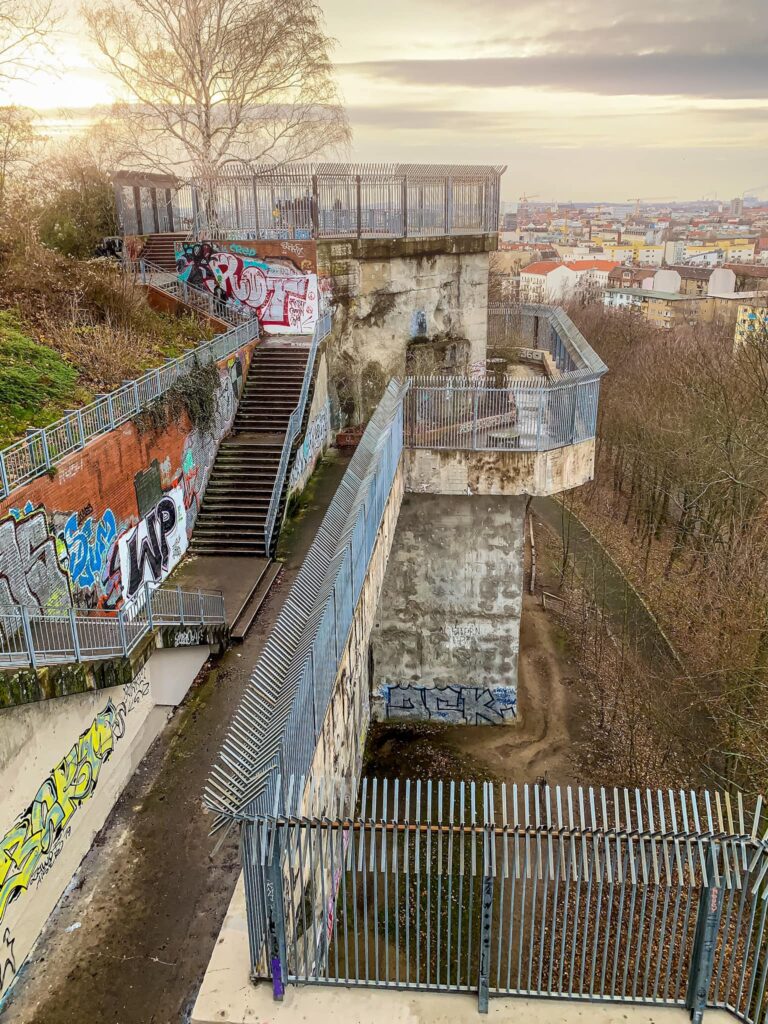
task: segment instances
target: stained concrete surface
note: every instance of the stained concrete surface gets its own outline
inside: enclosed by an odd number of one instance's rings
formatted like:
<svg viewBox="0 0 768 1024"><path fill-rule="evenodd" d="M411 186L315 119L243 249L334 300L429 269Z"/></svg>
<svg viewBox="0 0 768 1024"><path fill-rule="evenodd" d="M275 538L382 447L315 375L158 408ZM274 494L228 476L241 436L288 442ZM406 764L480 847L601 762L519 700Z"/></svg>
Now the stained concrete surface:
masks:
<svg viewBox="0 0 768 1024"><path fill-rule="evenodd" d="M423 494L407 494L403 501L372 639L372 715L375 720L422 720L467 725L514 723L518 705L524 717L526 708L517 700L517 672L523 569L523 499L518 497Z"/></svg>
<svg viewBox="0 0 768 1024"><path fill-rule="evenodd" d="M318 473L309 505L290 529L284 548L285 569L245 642L205 668L184 702L129 782L47 926L0 1013L0 1019L25 1024L175 1024L187 1020L239 873L236 838L228 837L217 854L208 833L211 817L202 808L201 797L207 775L260 651L349 460L336 456L325 461Z"/></svg>

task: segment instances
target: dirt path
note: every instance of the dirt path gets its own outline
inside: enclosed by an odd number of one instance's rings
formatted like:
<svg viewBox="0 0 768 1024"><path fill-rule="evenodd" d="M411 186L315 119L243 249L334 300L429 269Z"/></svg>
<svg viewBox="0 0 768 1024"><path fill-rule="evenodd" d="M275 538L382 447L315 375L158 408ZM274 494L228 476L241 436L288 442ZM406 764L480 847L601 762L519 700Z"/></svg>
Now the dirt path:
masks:
<svg viewBox="0 0 768 1024"><path fill-rule="evenodd" d="M491 776L501 781L524 783L545 779L552 784L571 784L579 781L571 754L580 731L580 710L572 681L574 669L569 660L565 641L559 628L533 597L525 593L521 626L518 703L522 715L516 724L508 726L443 726L423 723L377 726L372 730L367 753L368 774L445 777L486 778Z"/></svg>
<svg viewBox="0 0 768 1024"><path fill-rule="evenodd" d="M236 840L231 837L214 857L214 842L207 836L210 819L201 806L201 794L210 768L259 653L347 464L339 458L325 465L313 488L310 506L288 533L285 548L285 569L247 640L204 671L128 784L24 968L0 1019L27 1024L178 1024L188 1018L239 872Z"/></svg>

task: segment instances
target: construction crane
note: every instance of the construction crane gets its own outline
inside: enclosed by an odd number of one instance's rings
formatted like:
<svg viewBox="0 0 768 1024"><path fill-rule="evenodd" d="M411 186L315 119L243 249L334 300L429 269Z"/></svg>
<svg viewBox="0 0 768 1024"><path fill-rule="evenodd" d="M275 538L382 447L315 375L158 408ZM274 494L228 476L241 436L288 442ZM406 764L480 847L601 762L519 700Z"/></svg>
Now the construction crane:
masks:
<svg viewBox="0 0 768 1024"><path fill-rule="evenodd" d="M538 198L540 194L524 194L519 197L519 203L526 203L530 200L534 198Z"/></svg>
<svg viewBox="0 0 768 1024"><path fill-rule="evenodd" d="M666 197L632 197L626 200L628 202L634 202L635 204L634 216L639 216L641 208L641 203L648 202L666 200L674 199L675 197L664 196Z"/></svg>

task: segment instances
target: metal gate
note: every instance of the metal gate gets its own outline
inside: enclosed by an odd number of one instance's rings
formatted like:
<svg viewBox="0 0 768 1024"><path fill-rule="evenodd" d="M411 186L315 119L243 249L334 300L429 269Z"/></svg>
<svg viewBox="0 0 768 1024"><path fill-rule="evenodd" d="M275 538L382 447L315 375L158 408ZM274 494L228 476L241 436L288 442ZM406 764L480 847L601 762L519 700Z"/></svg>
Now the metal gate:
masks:
<svg viewBox="0 0 768 1024"><path fill-rule="evenodd" d="M403 780L327 780L304 787L302 779L279 785L274 814L244 822L245 866L262 893L264 949L255 951L254 974L271 978L278 998L287 982L477 993L481 1013L494 995L545 996L687 1007L698 1022L707 1006L726 1008L742 1020L763 1024L767 1020L766 837L759 832L763 801L748 811L740 796L709 792L582 789Z"/></svg>

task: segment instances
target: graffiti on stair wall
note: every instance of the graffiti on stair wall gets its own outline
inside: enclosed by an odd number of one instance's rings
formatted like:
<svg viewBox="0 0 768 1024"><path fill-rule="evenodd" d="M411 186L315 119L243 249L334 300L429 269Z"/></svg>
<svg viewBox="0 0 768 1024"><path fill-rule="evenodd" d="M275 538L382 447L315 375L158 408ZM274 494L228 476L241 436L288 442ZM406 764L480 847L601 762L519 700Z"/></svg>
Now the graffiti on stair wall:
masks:
<svg viewBox="0 0 768 1024"><path fill-rule="evenodd" d="M39 888L52 869L70 837L78 810L92 798L105 765L113 754L115 746L126 734L126 720L149 692L149 676L143 669L132 682L123 687L121 700L116 703L110 698L64 756L44 779L31 802L0 840L0 925L7 924L6 915L32 887ZM13 980L17 967L11 928L6 926L3 936L3 961L0 965L0 994ZM23 907L19 907L18 917L24 914Z"/></svg>
<svg viewBox="0 0 768 1024"><path fill-rule="evenodd" d="M488 724L501 724L517 717L517 690L512 686L477 687L469 685L423 686L403 684L382 684L378 695L386 710L386 718L392 720L427 720L451 724L481 725Z"/></svg>
<svg viewBox="0 0 768 1024"><path fill-rule="evenodd" d="M34 499L9 503L0 515L0 609L21 604L33 610L60 611L75 607L114 610L135 595L143 582L162 582L186 550L220 443L231 428L243 386L248 357L242 350L219 364L220 384L215 397L215 413L211 428L205 431L175 423L160 437L143 442L131 427L112 432L79 453L72 468L64 463L55 478L35 481L18 491L22 495L31 491ZM73 507L70 503L75 495L79 503Z"/></svg>
<svg viewBox="0 0 768 1024"><path fill-rule="evenodd" d="M302 444L297 451L289 480L289 493L295 491L303 489L327 443L330 431L330 400L328 399L318 412L310 421Z"/></svg>
<svg viewBox="0 0 768 1024"><path fill-rule="evenodd" d="M196 288L211 292L217 298L255 314L266 331L277 334L312 334L318 318L319 296L314 243L292 241L247 243L202 241L195 243L182 243L177 248L177 271L179 279Z"/></svg>

